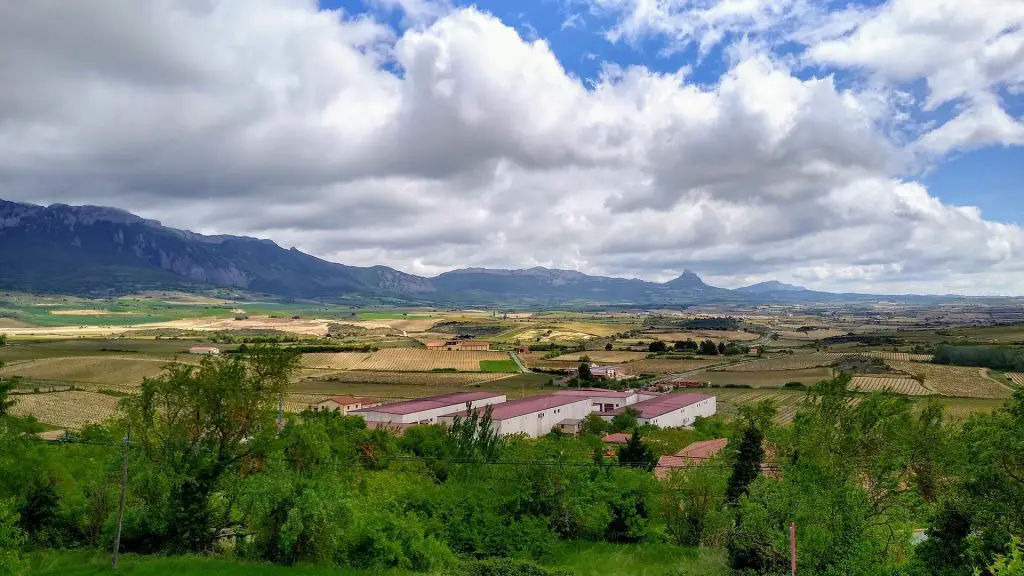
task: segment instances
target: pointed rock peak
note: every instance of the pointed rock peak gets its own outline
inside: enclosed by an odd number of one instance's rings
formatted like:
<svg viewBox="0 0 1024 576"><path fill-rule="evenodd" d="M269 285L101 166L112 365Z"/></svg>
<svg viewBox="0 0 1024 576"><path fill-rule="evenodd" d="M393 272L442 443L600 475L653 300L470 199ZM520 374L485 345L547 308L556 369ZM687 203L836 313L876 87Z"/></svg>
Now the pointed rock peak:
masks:
<svg viewBox="0 0 1024 576"><path fill-rule="evenodd" d="M702 287L706 286L702 279L694 272L688 269L684 269L684 271L676 278L666 283L668 285L679 287Z"/></svg>

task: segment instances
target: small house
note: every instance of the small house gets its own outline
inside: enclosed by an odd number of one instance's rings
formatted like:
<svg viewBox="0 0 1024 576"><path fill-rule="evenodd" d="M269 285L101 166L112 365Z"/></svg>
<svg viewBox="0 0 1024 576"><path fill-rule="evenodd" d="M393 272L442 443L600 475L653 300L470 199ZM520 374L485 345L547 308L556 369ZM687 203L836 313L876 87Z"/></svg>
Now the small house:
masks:
<svg viewBox="0 0 1024 576"><path fill-rule="evenodd" d="M316 411L335 411L339 412L343 415L347 415L349 411L378 406L382 403L373 398L365 397L343 396L332 396L317 403L312 407Z"/></svg>
<svg viewBox="0 0 1024 576"><path fill-rule="evenodd" d="M577 418L568 418L561 421L556 424L556 429L563 434L575 436L578 436L582 427L583 419Z"/></svg>
<svg viewBox="0 0 1024 576"><path fill-rule="evenodd" d="M608 379L617 379L623 375L622 370L615 366L603 366L594 364L590 366L591 376Z"/></svg>
<svg viewBox="0 0 1024 576"><path fill-rule="evenodd" d="M194 346L189 349L189 354L204 355L219 355L220 353L219 348L210 346Z"/></svg>
<svg viewBox="0 0 1024 576"><path fill-rule="evenodd" d="M667 478L672 470L703 464L727 446L728 439L723 438L696 442L688 445L674 455L660 456L655 472L655 476L661 479Z"/></svg>

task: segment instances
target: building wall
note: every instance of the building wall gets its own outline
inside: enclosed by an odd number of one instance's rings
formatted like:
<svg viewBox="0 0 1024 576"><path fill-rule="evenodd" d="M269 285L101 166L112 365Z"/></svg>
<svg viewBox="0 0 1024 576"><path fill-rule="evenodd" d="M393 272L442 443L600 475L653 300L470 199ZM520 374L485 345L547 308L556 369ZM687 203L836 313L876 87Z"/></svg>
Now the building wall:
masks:
<svg viewBox="0 0 1024 576"><path fill-rule="evenodd" d="M561 421L567 419L584 419L592 410L593 401L588 398L580 398L579 400L560 406L501 420L496 422L498 432L503 435L525 434L531 437L539 437L547 434Z"/></svg>
<svg viewBox="0 0 1024 576"><path fill-rule="evenodd" d="M639 418L640 424L654 424L663 428L670 428L688 426L692 425L697 417L709 417L715 415L717 411L717 397L710 398L652 418Z"/></svg>
<svg viewBox="0 0 1024 576"><path fill-rule="evenodd" d="M343 405L329 399L321 402L316 405L318 410L339 411L345 416L350 410L356 410L362 408L362 403L349 403Z"/></svg>
<svg viewBox="0 0 1024 576"><path fill-rule="evenodd" d="M377 411L367 411L358 413L368 422L388 422L402 424L429 423L435 423L439 416L450 414L464 410L467 404L463 402L455 404L404 414L394 414ZM501 403L507 399L503 394L493 397L471 402L471 408L481 408L488 405Z"/></svg>

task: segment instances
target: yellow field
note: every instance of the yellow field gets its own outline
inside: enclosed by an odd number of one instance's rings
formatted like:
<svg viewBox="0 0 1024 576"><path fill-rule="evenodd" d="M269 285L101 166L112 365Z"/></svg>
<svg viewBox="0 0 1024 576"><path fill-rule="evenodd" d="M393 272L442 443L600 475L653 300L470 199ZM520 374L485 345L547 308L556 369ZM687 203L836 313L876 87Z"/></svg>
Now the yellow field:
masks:
<svg viewBox="0 0 1024 576"><path fill-rule="evenodd" d="M369 357L371 353L351 352L341 352L339 353L308 353L302 355L300 365L305 368L320 369L348 370Z"/></svg>
<svg viewBox="0 0 1024 576"><path fill-rule="evenodd" d="M539 342L543 343L554 342L564 342L581 341L591 339L596 336L588 333L564 329L547 329L539 328L537 329L530 329L515 333L514 336L506 338L503 336L502 340L518 341L528 344L532 342Z"/></svg>
<svg viewBox="0 0 1024 576"><path fill-rule="evenodd" d="M80 383L89 383L114 386L139 386L145 377L153 377L160 374L169 361L165 359L142 357L100 356L86 356L82 357L59 357L25 361L5 367L0 373L5 377L18 376L30 379L51 380Z"/></svg>
<svg viewBox="0 0 1024 576"><path fill-rule="evenodd" d="M601 337L605 337L614 335L618 333L627 331L636 327L636 325L623 323L617 324L594 323L584 322L568 322L558 324L559 329Z"/></svg>
<svg viewBox="0 0 1024 576"><path fill-rule="evenodd" d="M430 350L414 348L392 348L378 351L373 353L367 358L352 367L353 370L380 371L429 371L433 369L453 369L463 371L479 371L481 360L508 360L510 356L506 352L486 351L464 351Z"/></svg>
<svg viewBox="0 0 1024 576"><path fill-rule="evenodd" d="M585 351L577 353L565 354L552 359L558 361L582 362L581 358L585 356L589 358L591 362L604 363L624 363L644 359L649 354L645 352L611 351Z"/></svg>
<svg viewBox="0 0 1024 576"><path fill-rule="evenodd" d="M1015 384L1019 386L1024 387L1024 373L1006 373L1006 377L1012 381Z"/></svg>
<svg viewBox="0 0 1024 576"><path fill-rule="evenodd" d="M890 366L905 373L923 377L925 386L935 390L939 395L950 396L984 398L1007 398L1013 393L1010 389L989 377L985 368L979 368L938 365L926 363L890 361Z"/></svg>
<svg viewBox="0 0 1024 576"><path fill-rule="evenodd" d="M722 368L726 371L746 372L780 370L792 370L826 366L831 364L847 354L837 353L820 353L797 354L775 358L757 360L750 362Z"/></svg>
<svg viewBox="0 0 1024 576"><path fill-rule="evenodd" d="M91 423L100 423L114 416L119 398L93 392L69 391L43 394L18 395L12 411L13 415L22 417L31 415L43 423L68 429L77 430Z"/></svg>
<svg viewBox="0 0 1024 576"><path fill-rule="evenodd" d="M929 362L932 360L933 356L929 354L917 354L894 352L872 351L865 354L868 356L878 358L888 361L919 362Z"/></svg>
<svg viewBox="0 0 1024 576"><path fill-rule="evenodd" d="M898 394L918 396L935 394L935 391L929 389L914 379L910 378L876 377L858 376L852 379L850 387L861 392L870 392L887 390Z"/></svg>

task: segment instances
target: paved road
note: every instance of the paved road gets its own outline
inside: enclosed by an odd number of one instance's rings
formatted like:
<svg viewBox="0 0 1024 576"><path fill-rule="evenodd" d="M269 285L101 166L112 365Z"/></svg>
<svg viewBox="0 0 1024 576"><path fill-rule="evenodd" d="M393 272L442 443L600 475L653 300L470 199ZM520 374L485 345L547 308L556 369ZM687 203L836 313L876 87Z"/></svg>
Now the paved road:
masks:
<svg viewBox="0 0 1024 576"><path fill-rule="evenodd" d="M509 355L512 359L517 365L519 369L520 373L525 373L529 372L529 371L522 362L518 356L516 352L510 350Z"/></svg>

